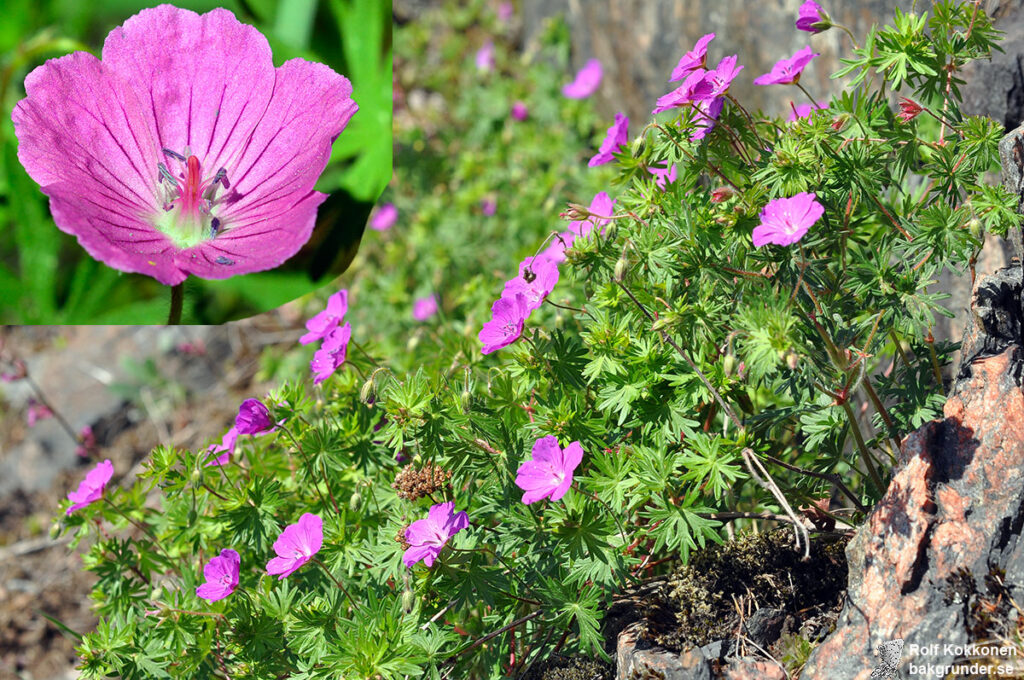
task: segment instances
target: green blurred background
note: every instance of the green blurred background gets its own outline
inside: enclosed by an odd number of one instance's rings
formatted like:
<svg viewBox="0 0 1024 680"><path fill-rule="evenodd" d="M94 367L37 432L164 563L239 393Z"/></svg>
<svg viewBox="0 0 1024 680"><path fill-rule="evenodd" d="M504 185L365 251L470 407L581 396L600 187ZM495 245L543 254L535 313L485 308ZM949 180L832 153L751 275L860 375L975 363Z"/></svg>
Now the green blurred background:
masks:
<svg viewBox="0 0 1024 680"><path fill-rule="evenodd" d="M178 2L174 5L202 13L221 6L233 12L240 21L255 26L268 38L276 65L297 57L326 64L351 80L359 110L334 144L331 159L316 188L331 195L319 208L317 226L309 243L281 268L211 282L191 276L186 281L183 323L215 324L267 311L330 282L345 270L356 251L372 206L392 176L392 59L391 0L212 0ZM141 10L161 3L124 0L85 3L80 0L4 0L0 30L0 102L3 106L0 139L0 324L158 324L167 321L171 290L145 275L122 273L90 258L72 236L59 231L52 220L47 198L18 162L11 112L24 93L23 81L27 73L47 60L81 49L99 57L107 33Z"/></svg>

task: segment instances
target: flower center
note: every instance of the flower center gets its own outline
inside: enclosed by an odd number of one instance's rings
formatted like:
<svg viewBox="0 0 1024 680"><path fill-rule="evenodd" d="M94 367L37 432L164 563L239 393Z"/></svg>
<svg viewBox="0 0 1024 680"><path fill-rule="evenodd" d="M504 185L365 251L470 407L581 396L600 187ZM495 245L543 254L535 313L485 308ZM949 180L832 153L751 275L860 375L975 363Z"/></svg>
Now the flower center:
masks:
<svg viewBox="0 0 1024 680"><path fill-rule="evenodd" d="M163 201L163 213L156 217L155 226L172 240L175 246L180 249L190 248L212 239L225 230L219 218L213 215L214 209L220 201L216 196L218 187L222 185L225 190L230 188L225 168L220 168L213 176L203 179L201 161L186 147L183 155L165 148L162 152L171 160L182 166L176 175L162 162L158 163L159 176L157 180Z"/></svg>

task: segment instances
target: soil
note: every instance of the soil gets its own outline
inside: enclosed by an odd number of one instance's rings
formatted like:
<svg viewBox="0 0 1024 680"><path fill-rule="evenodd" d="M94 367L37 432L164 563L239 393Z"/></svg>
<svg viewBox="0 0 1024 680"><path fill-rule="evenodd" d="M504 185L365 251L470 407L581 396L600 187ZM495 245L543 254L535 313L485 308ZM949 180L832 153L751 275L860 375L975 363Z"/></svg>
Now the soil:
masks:
<svg viewBox="0 0 1024 680"><path fill-rule="evenodd" d="M645 638L670 651L682 651L696 646L701 647L719 640L736 640L746 636L772 638L770 628L781 625L780 632L799 633L810 642L820 640L832 628L846 590L847 564L844 552L848 537L839 536L812 541L809 560L802 561L802 552L794 549L792 532L782 528L759 534L747 534L738 540L726 542L695 554L688 564L679 568L668 580L659 597L648 604Z"/></svg>
<svg viewBox="0 0 1024 680"><path fill-rule="evenodd" d="M706 655L724 659L740 656L761 656L755 644L796 671L815 644L826 636L834 627L846 595L847 564L844 550L850 536L823 534L813 538L808 562L801 561L802 552L794 549L792 532L781 528L762 533L751 533L720 545L713 545L692 555L689 563L669 574L653 578L617 598L607 612L604 629L606 653L615 658L618 634L628 625L641 621L639 646L652 646L679 653L702 646ZM556 657L534 667L522 680L610 680L616 676L613 665L591 659Z"/></svg>
<svg viewBox="0 0 1024 680"><path fill-rule="evenodd" d="M67 537L50 538L58 504L96 462L108 457L115 467L115 483L130 486L139 462L156 446L165 442L181 448L199 448L221 437L241 400L267 391L258 379L262 350L270 344L293 348L303 329L298 307L290 305L269 314L220 327L185 327L178 329L150 327L10 327L0 330L0 352L27 361L32 377L75 429L84 423L92 426L99 446L89 458L74 455L75 442L51 419L29 428L25 420L25 381L0 385L0 466L6 466L0 490L0 680L69 680L76 677L75 640L46 618L52 617L76 632L90 631L96 624L88 596L95 578L82 568L81 550L68 548ZM85 359L93 376L113 375L118 378L107 384L97 379L78 389L74 372L65 365L69 358ZM137 366L125 379L126 362ZM96 404L107 404L101 413Z"/></svg>

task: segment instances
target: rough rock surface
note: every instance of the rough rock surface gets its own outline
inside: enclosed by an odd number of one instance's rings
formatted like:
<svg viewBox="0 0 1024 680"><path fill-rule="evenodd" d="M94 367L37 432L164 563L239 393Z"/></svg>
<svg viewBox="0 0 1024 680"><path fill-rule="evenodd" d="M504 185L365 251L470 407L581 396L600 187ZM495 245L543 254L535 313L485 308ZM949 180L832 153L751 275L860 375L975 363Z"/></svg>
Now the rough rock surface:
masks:
<svg viewBox="0 0 1024 680"><path fill-rule="evenodd" d="M1021 269L1017 265L980 280L972 304L975 321L965 332L961 364L941 420L929 423L907 437L901 448L901 465L886 494L846 549L850 568L848 598L835 631L812 653L803 677L866 680L878 663L872 652L879 644L899 638L905 642L900 667L905 674L910 665L964 663L945 650L944 644L965 645L990 631L979 630L975 614L979 599L1024 601L1024 420L1024 339L1022 335ZM933 653L923 653L921 648L940 643Z"/></svg>

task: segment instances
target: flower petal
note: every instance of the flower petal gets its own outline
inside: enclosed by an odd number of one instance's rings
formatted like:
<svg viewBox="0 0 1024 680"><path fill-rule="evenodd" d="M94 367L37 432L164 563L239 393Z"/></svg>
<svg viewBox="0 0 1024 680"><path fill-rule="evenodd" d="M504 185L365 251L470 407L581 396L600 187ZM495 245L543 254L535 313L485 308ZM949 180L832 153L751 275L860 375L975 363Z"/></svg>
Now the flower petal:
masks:
<svg viewBox="0 0 1024 680"><path fill-rule="evenodd" d="M268 41L258 30L240 22L227 10L217 9L202 15L168 5L143 10L110 33L104 44L102 56L104 64L148 94L147 107L158 138L158 149L164 147L181 153L187 145L200 159L209 175L224 165L231 181L237 158L233 158L261 123L275 87L275 71Z"/></svg>

